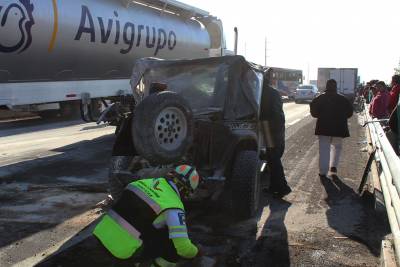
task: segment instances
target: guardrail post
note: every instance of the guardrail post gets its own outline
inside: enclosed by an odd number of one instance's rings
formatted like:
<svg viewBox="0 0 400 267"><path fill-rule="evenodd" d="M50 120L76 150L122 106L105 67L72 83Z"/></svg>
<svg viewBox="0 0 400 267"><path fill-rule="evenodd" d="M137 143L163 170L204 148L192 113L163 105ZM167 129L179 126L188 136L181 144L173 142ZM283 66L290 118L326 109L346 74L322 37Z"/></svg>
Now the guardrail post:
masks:
<svg viewBox="0 0 400 267"><path fill-rule="evenodd" d="M400 94L399 97L397 107L397 153L400 153Z"/></svg>
<svg viewBox="0 0 400 267"><path fill-rule="evenodd" d="M381 125L379 120L371 118L368 113L368 109L366 105L365 112L365 117L371 139L371 144L373 149L376 150L375 158L375 162L379 162L381 164L377 164L379 180L384 197L385 204L391 230L393 237L394 248L397 264L399 267L400 259L400 180L400 160L386 136L386 134ZM396 116L400 119L400 114L399 110L400 106L400 99L396 107L398 108ZM400 142L400 133L396 138ZM398 121L398 125L400 128L400 124Z"/></svg>

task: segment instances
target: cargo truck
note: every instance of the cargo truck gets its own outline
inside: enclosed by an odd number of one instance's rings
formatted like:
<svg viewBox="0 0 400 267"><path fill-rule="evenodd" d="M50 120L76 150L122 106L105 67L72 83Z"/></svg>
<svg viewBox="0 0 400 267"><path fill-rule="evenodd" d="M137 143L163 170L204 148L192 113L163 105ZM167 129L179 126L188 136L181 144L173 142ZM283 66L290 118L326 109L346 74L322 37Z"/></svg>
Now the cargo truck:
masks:
<svg viewBox="0 0 400 267"><path fill-rule="evenodd" d="M190 59L224 55L225 45L222 23L218 18L212 16L206 11L172 0L71 0L65 1L1 0L0 5L0 109L6 109L37 112L44 116L52 115L56 111L66 115L81 110L84 120L93 120L102 105L111 100L131 93L129 79L135 60L144 57L156 57L166 59Z"/></svg>
<svg viewBox="0 0 400 267"><path fill-rule="evenodd" d="M357 85L358 72L358 68L318 68L318 75L317 86L320 92L326 91L326 84L327 80L332 79L336 80L338 89L338 93L342 94L351 101L355 100L354 99Z"/></svg>

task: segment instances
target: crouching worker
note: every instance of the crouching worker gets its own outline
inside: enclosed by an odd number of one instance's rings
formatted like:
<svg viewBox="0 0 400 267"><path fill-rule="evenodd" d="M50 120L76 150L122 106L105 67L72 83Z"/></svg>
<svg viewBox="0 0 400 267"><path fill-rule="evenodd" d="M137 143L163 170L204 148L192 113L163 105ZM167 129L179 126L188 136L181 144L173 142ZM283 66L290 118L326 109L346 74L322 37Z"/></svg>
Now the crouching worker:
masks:
<svg viewBox="0 0 400 267"><path fill-rule="evenodd" d="M185 221L184 207L181 198L186 197L198 187L200 177L193 167L186 165L182 165L167 174L165 178L157 178L139 179L129 184L124 190L121 197L99 221L89 237L67 249L46 259L36 266L131 266L152 266L156 267L173 266L181 259L194 259L199 253L198 249L189 239Z"/></svg>

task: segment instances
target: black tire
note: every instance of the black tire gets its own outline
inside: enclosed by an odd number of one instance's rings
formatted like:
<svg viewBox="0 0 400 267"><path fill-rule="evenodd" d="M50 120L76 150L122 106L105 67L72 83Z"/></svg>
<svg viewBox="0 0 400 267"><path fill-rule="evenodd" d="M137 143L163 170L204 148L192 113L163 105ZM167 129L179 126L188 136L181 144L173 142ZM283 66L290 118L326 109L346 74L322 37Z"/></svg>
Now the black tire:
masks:
<svg viewBox="0 0 400 267"><path fill-rule="evenodd" d="M64 102L61 102L60 105L60 114L62 118L71 119L79 119L80 117L80 102L78 101L68 101Z"/></svg>
<svg viewBox="0 0 400 267"><path fill-rule="evenodd" d="M245 150L238 152L235 159L231 177L232 207L235 214L240 218L247 219L254 216L258 208L260 193L260 162L256 151Z"/></svg>
<svg viewBox="0 0 400 267"><path fill-rule="evenodd" d="M193 122L191 109L185 99L174 92L166 91L150 95L143 100L136 108L134 118L132 124L132 135L134 144L136 149L139 154L153 165L168 164L173 163L182 158L186 153L193 140Z"/></svg>
<svg viewBox="0 0 400 267"><path fill-rule="evenodd" d="M127 179L124 178L130 176L126 175L121 175L121 173L129 173L129 167L133 159L133 157L127 156L113 156L111 158L109 170L109 192L112 196L114 200L117 200L121 195L123 190L126 186L127 184L131 182L131 180Z"/></svg>
<svg viewBox="0 0 400 267"><path fill-rule="evenodd" d="M43 111L39 111L38 113L41 118L46 120L47 119L55 119L59 117L59 110L45 110Z"/></svg>

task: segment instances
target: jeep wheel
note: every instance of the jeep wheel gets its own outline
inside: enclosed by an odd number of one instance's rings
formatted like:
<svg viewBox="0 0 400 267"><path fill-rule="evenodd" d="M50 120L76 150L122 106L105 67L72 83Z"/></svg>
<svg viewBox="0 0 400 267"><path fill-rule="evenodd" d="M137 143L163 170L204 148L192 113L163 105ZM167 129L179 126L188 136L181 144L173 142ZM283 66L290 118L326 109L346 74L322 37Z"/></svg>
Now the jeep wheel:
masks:
<svg viewBox="0 0 400 267"><path fill-rule="evenodd" d="M260 166L258 156L256 151L245 150L238 152L235 159L231 178L232 200L233 211L238 217L247 219L255 215L256 211L257 211L260 193L260 183L259 170Z"/></svg>
<svg viewBox="0 0 400 267"><path fill-rule="evenodd" d="M140 155L149 161L152 165L169 164L175 162L184 156L192 141L193 130L192 113L190 108L185 99L173 92L166 91L150 95L143 100L136 108L132 126L132 136L135 147Z"/></svg>

